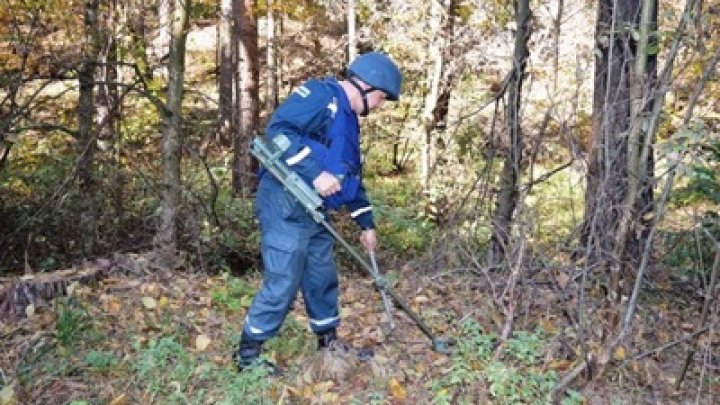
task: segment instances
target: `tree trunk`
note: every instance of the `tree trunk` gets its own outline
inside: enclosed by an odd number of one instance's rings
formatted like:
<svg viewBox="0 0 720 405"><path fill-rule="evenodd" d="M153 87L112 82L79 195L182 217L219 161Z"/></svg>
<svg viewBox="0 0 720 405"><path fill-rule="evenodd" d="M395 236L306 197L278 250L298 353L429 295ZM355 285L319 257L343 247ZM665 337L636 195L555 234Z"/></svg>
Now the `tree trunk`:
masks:
<svg viewBox="0 0 720 405"><path fill-rule="evenodd" d="M275 34L276 29L275 18L274 0L267 0L267 84L266 107L267 116L269 117L279 103L278 80L278 68L276 46L277 46Z"/></svg>
<svg viewBox="0 0 720 405"><path fill-rule="evenodd" d="M636 182L629 178L639 175L638 148L641 136L631 128L631 117L642 108L633 107L633 95L642 86L636 76L636 55L637 43L629 27L638 27L641 9L639 0L618 1L614 0L600 0L596 32L597 49L593 103L593 136L588 165L583 241L587 246L586 265L610 272L609 299L619 299L620 263L638 255L640 244L637 234L629 230L638 225L636 205L641 205ZM619 252L624 252L622 257L615 256ZM629 151L628 144L633 144L633 149Z"/></svg>
<svg viewBox="0 0 720 405"><path fill-rule="evenodd" d="M163 171L164 183L162 195L161 214L161 222L155 241L162 250L174 250L177 244L177 224L181 185L181 160L182 128L182 105L184 80L186 39L189 16L190 0L174 0L172 13L171 32L171 38L169 50L168 73L169 77L168 86L168 95L163 118Z"/></svg>
<svg viewBox="0 0 720 405"><path fill-rule="evenodd" d="M564 0L557 0L557 8L556 16L553 22L553 87L552 85L553 94L557 92L558 79L559 73L559 65L560 39L562 24L562 20L564 16Z"/></svg>
<svg viewBox="0 0 720 405"><path fill-rule="evenodd" d="M219 94L218 105L218 137L217 142L224 147L231 147L233 136L237 132L235 115L237 110L235 103L234 85L236 76L236 61L234 57L236 53L234 50L235 44L233 33L233 4L234 0L220 0L220 12L218 28L218 68L219 72L218 81L218 90Z"/></svg>
<svg viewBox="0 0 720 405"><path fill-rule="evenodd" d="M500 182L499 191L492 223L493 229L487 257L488 266L496 266L503 262L505 253L509 240L513 215L518 202L519 186L519 181L521 169L523 143L520 112L523 80L529 52L527 44L531 33L529 25L531 14L528 0L515 0L514 4L517 27L515 39L512 74L507 91L507 109L506 114L507 128L510 141L503 166Z"/></svg>
<svg viewBox="0 0 720 405"><path fill-rule="evenodd" d="M85 39L83 46L83 61L78 74L79 82L78 121L78 173L79 191L81 198L79 229L80 235L80 243L83 254L89 256L94 253L97 229L97 182L94 171L94 159L97 146L97 138L94 132L93 119L95 114L94 97L94 83L100 44L98 25L98 0L86 0L84 9Z"/></svg>
<svg viewBox="0 0 720 405"><path fill-rule="evenodd" d="M119 129L119 95L117 82L119 78L117 65L118 57L118 46L114 30L117 26L119 10L116 0L112 0L108 6L107 12L103 13L104 18L99 25L102 31L102 37L97 76L99 83L97 87L97 115L96 119L99 140L104 146L101 150L106 151L110 161L109 167L111 183L107 186L112 187L109 194L112 198L113 214L121 225L123 216L122 181L119 150L120 146ZM115 240L119 240L118 227L114 227L113 231Z"/></svg>
<svg viewBox="0 0 720 405"><path fill-rule="evenodd" d="M357 55L356 23L357 19L356 14L356 4L355 0L348 0L347 5L347 24L348 46L347 50L348 54L348 64L355 59Z"/></svg>
<svg viewBox="0 0 720 405"><path fill-rule="evenodd" d="M430 28L433 34L433 38L430 43L428 52L431 60L431 65L428 70L428 92L425 98L422 119L421 167L420 180L423 190L428 192L431 173L431 168L433 160L433 146L436 132L443 125L447 112L450 95L450 82L447 72L445 56L448 47L448 43L453 34L454 24L455 0L444 0L440 2L432 2Z"/></svg>
<svg viewBox="0 0 720 405"><path fill-rule="evenodd" d="M259 60L256 9L254 0L243 0L238 2L235 17L236 30L239 34L238 71L238 92L240 109L239 120L239 129L234 138L233 191L238 194L248 196L254 192L256 184L256 173L257 167L249 152L250 144L253 137L259 130L259 100L258 93L259 71Z"/></svg>

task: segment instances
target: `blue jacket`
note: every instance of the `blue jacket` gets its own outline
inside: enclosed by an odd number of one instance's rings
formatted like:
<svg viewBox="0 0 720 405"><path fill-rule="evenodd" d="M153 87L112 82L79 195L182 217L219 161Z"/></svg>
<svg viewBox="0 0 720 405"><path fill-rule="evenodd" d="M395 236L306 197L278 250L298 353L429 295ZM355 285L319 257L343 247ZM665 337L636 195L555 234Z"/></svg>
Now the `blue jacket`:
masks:
<svg viewBox="0 0 720 405"><path fill-rule="evenodd" d="M298 87L288 97L274 112L267 127L266 134L270 139L282 133L291 140L291 145L283 156L287 164L294 170L310 185L324 170L341 179L342 191L324 199L324 206L335 211L346 205L351 216L362 229L374 228L371 206L361 179L362 171L362 164L359 137L359 122L343 89L335 79L329 78L325 80L311 80Z"/></svg>

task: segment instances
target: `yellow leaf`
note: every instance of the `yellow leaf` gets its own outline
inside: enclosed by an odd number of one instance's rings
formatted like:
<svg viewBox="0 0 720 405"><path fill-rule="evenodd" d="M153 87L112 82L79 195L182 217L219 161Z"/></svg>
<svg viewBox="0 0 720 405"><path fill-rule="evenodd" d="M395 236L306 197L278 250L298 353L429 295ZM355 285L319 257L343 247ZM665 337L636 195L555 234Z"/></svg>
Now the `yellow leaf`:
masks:
<svg viewBox="0 0 720 405"><path fill-rule="evenodd" d="M540 327L550 334L554 334L557 330L557 328L555 324L552 319L542 318L539 322Z"/></svg>
<svg viewBox="0 0 720 405"><path fill-rule="evenodd" d="M130 403L129 399L125 394L121 394L121 395L113 399L109 404L110 405L126 405Z"/></svg>
<svg viewBox="0 0 720 405"><path fill-rule="evenodd" d="M169 301L167 297L166 296L162 296L159 300L158 305L162 308L166 307L169 303Z"/></svg>
<svg viewBox="0 0 720 405"><path fill-rule="evenodd" d="M616 361L621 361L625 359L626 357L626 352L625 348L621 345L620 345L618 346L617 346L613 354L613 359Z"/></svg>
<svg viewBox="0 0 720 405"><path fill-rule="evenodd" d="M153 309L157 307L157 302L154 298L145 296L147 297L145 297L142 298L142 302L144 306L148 309Z"/></svg>
<svg viewBox="0 0 720 405"><path fill-rule="evenodd" d="M390 380L388 384L389 390L393 397L399 400L405 400L407 395L406 389L397 381L397 379L393 377Z"/></svg>
<svg viewBox="0 0 720 405"><path fill-rule="evenodd" d="M106 309L110 314L115 315L119 314L122 308L121 301L117 298L113 297L111 300L106 303Z"/></svg>
<svg viewBox="0 0 720 405"><path fill-rule="evenodd" d="M549 368L558 371L565 371L569 369L572 364L569 360L555 360L551 362L550 361Z"/></svg>
<svg viewBox="0 0 720 405"><path fill-rule="evenodd" d="M197 350L199 351L203 351L208 347L212 340L205 335L201 334L196 337L195 344Z"/></svg>

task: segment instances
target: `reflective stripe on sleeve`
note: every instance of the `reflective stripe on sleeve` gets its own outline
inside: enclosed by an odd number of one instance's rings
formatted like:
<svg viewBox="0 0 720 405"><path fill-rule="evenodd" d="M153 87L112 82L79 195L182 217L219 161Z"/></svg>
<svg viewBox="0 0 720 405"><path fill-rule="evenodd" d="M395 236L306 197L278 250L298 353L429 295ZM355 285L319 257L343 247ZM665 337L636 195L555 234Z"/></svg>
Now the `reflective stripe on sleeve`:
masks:
<svg viewBox="0 0 720 405"><path fill-rule="evenodd" d="M311 152L310 148L306 146L300 152L293 156L287 159L286 162L289 166L292 166L298 163L303 159L308 156Z"/></svg>
<svg viewBox="0 0 720 405"><path fill-rule="evenodd" d="M336 113L338 109L337 102L336 98L333 97L333 101L329 103L327 107L330 111L331 112L331 116L334 118Z"/></svg>
<svg viewBox="0 0 720 405"><path fill-rule="evenodd" d="M371 206L367 206L356 210L352 212L351 212L350 216L353 218L355 218L363 214L372 210L372 208Z"/></svg>

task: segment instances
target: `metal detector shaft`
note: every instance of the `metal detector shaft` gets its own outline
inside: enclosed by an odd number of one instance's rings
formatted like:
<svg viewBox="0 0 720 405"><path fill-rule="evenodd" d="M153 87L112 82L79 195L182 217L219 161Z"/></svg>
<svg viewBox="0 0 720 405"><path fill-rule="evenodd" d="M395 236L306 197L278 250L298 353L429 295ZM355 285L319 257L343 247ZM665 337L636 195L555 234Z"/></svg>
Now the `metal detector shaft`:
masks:
<svg viewBox="0 0 720 405"><path fill-rule="evenodd" d="M379 290L388 294L395 302L414 322L419 328L434 344L438 340L427 325L420 317L402 298L397 295L393 289L389 287L384 279L378 275L374 276L372 268L362 256L323 218L320 222L332 235L336 240L342 244L345 248L368 272L372 277L374 283Z"/></svg>
<svg viewBox="0 0 720 405"><path fill-rule="evenodd" d="M391 330L394 330L395 326L394 321L391 310L391 303L385 291L381 289L380 290L384 308L389 324ZM375 254L372 250L370 253L369 251L370 262L372 266L373 272L373 277L380 277L380 275L376 259Z"/></svg>
<svg viewBox="0 0 720 405"><path fill-rule="evenodd" d="M437 338L426 324L412 308L388 286L385 280L373 271L373 267L328 223L323 213L318 210L323 205L320 196L281 159L282 154L288 149L291 143L287 136L280 134L268 142L258 137L253 140L251 152L260 162L285 188L303 207L310 216L327 230L370 274L376 287L390 296L395 302L413 321L418 327L431 341L435 350L445 345L445 340Z"/></svg>

